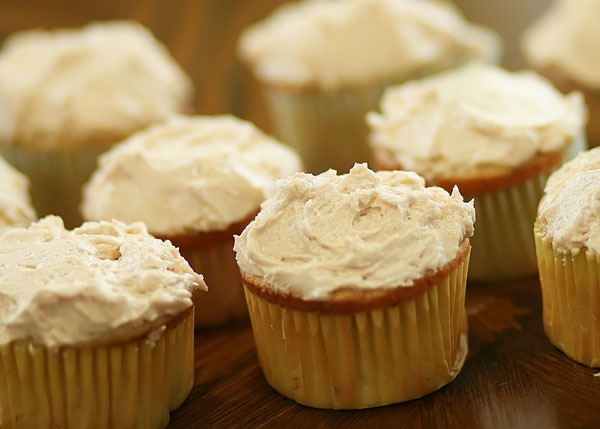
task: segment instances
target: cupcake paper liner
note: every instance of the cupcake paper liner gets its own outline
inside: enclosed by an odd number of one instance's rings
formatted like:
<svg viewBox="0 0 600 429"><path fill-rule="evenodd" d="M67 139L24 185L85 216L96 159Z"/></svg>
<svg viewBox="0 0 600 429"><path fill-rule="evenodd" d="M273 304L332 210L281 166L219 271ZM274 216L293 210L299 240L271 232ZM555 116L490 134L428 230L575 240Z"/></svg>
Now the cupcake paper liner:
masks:
<svg viewBox="0 0 600 429"><path fill-rule="evenodd" d="M483 281L491 281L521 277L536 274L537 268L534 238L531 231L536 217L538 204L542 196L547 179L550 173L543 173L533 178L518 184L510 186L500 191L465 197L465 201L474 196L477 218L475 233L471 240L472 249L469 279Z"/></svg>
<svg viewBox="0 0 600 429"><path fill-rule="evenodd" d="M576 157L579 153L588 150L588 145L587 141L586 136L582 133L574 142L567 154L564 162L570 161Z"/></svg>
<svg viewBox="0 0 600 429"><path fill-rule="evenodd" d="M370 150L368 144L368 129L365 119L366 112L377 109L379 100L385 85L361 90L347 91L336 93L305 93L270 87L266 87L266 98L277 135L284 142L294 147L300 155L308 172L318 174L332 167L341 173L348 172L355 162L368 162L370 158Z"/></svg>
<svg viewBox="0 0 600 429"><path fill-rule="evenodd" d="M462 368L467 352L467 329L464 305L468 256L445 278L416 297L393 306L358 313L332 314L300 311L272 303L252 293L250 289L245 290L260 363L267 381L280 393L304 405L321 408L350 409L380 406L421 397L436 390L452 381Z"/></svg>
<svg viewBox="0 0 600 429"><path fill-rule="evenodd" d="M30 190L33 205L40 218L49 214L55 214L61 216L69 229L80 226L82 221L79 211L83 184L89 179L91 173L96 169L97 157L106 149L92 148L61 152L34 152L18 146L1 146L0 152L13 166L29 177L31 184Z"/></svg>
<svg viewBox="0 0 600 429"><path fill-rule="evenodd" d="M567 251L557 246L550 240L545 238L536 225L535 236L543 303L543 318L545 330L551 342L572 359L591 367L600 367L600 256L593 252L579 249Z"/></svg>
<svg viewBox="0 0 600 429"><path fill-rule="evenodd" d="M202 273L209 287L209 291L193 291L193 299L195 306L195 326L212 326L236 320L249 318L240 274L233 249L233 241L229 240L204 249L197 249L180 247L180 253L197 273Z"/></svg>
<svg viewBox="0 0 600 429"><path fill-rule="evenodd" d="M179 407L192 389L194 372L193 361L193 310L182 319L172 326L150 332L146 337L121 344L50 349L24 341L14 342L0 347L0 427L5 429L22 428L71 428L75 429L94 428L150 428L165 427L169 420L169 411Z"/></svg>

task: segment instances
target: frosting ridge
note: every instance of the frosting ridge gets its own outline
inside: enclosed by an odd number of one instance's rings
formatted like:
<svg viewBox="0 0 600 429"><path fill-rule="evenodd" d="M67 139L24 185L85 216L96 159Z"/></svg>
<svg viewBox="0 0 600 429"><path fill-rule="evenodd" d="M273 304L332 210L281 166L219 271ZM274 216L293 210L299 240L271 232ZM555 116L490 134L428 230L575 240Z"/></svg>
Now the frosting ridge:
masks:
<svg viewBox="0 0 600 429"><path fill-rule="evenodd" d="M448 264L457 256L461 243L473 234L475 217L473 202L465 203L456 187L451 195L441 188L425 186L423 178L412 172L396 171L371 172L365 164L356 164L348 174L338 176L332 169L317 176L299 173L279 181L275 195L263 203L261 211L235 241L236 257L242 273L259 276L269 286L305 299L328 300L333 292L341 288L381 289L412 285L413 281Z"/></svg>
<svg viewBox="0 0 600 429"><path fill-rule="evenodd" d="M26 339L48 347L56 347L102 341L112 341L134 333L143 334L166 316L175 316L191 306L191 290L195 288L206 289L202 276L195 273L171 243L158 240L149 235L142 223L127 225L117 221L96 223L89 222L72 231L65 230L60 217L48 216L26 229L16 228L7 231L0 240L0 345L16 340Z"/></svg>
<svg viewBox="0 0 600 429"><path fill-rule="evenodd" d="M536 67L542 69L557 69L579 83L595 89L600 88L600 58L598 54L600 50L600 28L598 24L600 17L600 0L558 0L524 32L522 39L522 47L529 61Z"/></svg>
<svg viewBox="0 0 600 429"><path fill-rule="evenodd" d="M546 80L531 72L512 73L493 66L474 63L461 68L387 89L381 101L381 113L368 113L367 120L371 128L370 144L387 163L418 172L428 179L471 177L481 174L493 174L510 170L532 160L537 154L566 151L582 132L586 117L586 112L581 93L572 93L564 97Z"/></svg>
<svg viewBox="0 0 600 429"><path fill-rule="evenodd" d="M367 85L375 82L389 80L396 81L450 67L475 58L494 60L499 56L500 38L490 31L467 23L456 8L450 4L426 0L347 0L343 1L313 0L282 6L266 19L252 26L243 33L239 45L240 56L251 65L257 76L266 82L297 87L316 86L328 90Z"/></svg>
<svg viewBox="0 0 600 429"><path fill-rule="evenodd" d="M28 178L12 167L4 158L0 157L0 235L6 230L11 227L20 226L24 226L35 220L36 216L34 209L33 210L28 192L29 184Z"/></svg>
<svg viewBox="0 0 600 429"><path fill-rule="evenodd" d="M148 30L133 21L95 22L79 29L34 30L17 33L7 39L0 54L0 106L5 105L6 115L12 119L0 133L12 137L3 144L17 144L40 150L53 150L73 148L85 144L109 145L151 122L163 119L172 113L190 110L193 89L190 79L174 61L164 46L154 38Z"/></svg>
<svg viewBox="0 0 600 429"><path fill-rule="evenodd" d="M175 116L135 134L100 157L98 168L84 189L82 209L85 218L91 220L109 220L114 218L126 222L143 221L154 235L169 236L198 232L225 230L232 224L245 219L257 212L261 203L274 191L275 179L285 177L302 169L299 159L293 151L263 133L250 123L228 115L197 117Z"/></svg>

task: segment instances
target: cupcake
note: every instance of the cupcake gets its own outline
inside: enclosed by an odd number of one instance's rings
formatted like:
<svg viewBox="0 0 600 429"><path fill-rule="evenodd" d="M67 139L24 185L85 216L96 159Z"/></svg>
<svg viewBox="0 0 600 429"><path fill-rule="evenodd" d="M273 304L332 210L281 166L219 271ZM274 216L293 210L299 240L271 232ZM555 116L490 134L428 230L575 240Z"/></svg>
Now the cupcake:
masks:
<svg viewBox="0 0 600 429"><path fill-rule="evenodd" d="M101 156L98 168L85 188L82 207L85 220L105 220L116 219L126 222L143 221L154 236L172 241L196 271L203 273L212 288L196 302L196 326L214 325L237 319L247 318L247 310L240 276L232 249L234 233L238 235L259 210L261 202L273 193L275 179L282 178L301 170L300 162L294 152L263 133L251 124L231 116L193 117L177 116L137 133Z"/></svg>
<svg viewBox="0 0 600 429"><path fill-rule="evenodd" d="M31 206L30 198L28 192L29 183L27 178L13 168L0 156L0 235L5 231L11 227L26 226L36 218L35 212Z"/></svg>
<svg viewBox="0 0 600 429"><path fill-rule="evenodd" d="M54 214L62 215L68 227L78 226L81 221L78 211L82 186L96 166L96 157L119 140L155 121L162 120L174 112L191 111L192 86L189 79L175 63L166 50L147 30L137 23L118 21L92 24L80 29L65 29L49 31L36 30L19 33L7 39L0 53L0 104L4 118L0 120L0 152L11 163L30 178L32 185L32 201L39 215Z"/></svg>
<svg viewBox="0 0 600 429"><path fill-rule="evenodd" d="M380 406L421 397L451 382L461 370L467 351L467 331L464 304L466 279L475 213L472 202L465 203L457 188L450 194L438 187L425 188L423 179L414 173L397 171L374 173L363 164L357 164L348 174L339 176L332 170L317 176L300 173L280 181L275 195L264 203L260 212L235 241L235 249L242 276L260 363L267 381L280 393L304 405L322 408L350 409Z"/></svg>
<svg viewBox="0 0 600 429"><path fill-rule="evenodd" d="M541 201L534 229L543 302L543 318L545 330L552 343L574 360L592 367L600 367L600 289L600 219L597 215L600 211L600 147L579 155L576 159L565 165L550 177L545 189L545 195Z"/></svg>
<svg viewBox="0 0 600 429"><path fill-rule="evenodd" d="M450 4L429 0L351 0L339 1L317 0L284 5L265 20L252 26L243 33L239 43L239 55L262 83L275 128L282 140L296 147L309 171L319 173L329 168L347 171L355 162L368 160L367 129L362 119L369 110L374 109L385 86L453 67L475 58L495 61L499 54L499 38L490 31L465 22L457 9Z"/></svg>
<svg viewBox="0 0 600 429"><path fill-rule="evenodd" d="M522 38L522 48L527 61L532 67L549 78L565 93L577 89L583 92L588 106L590 119L587 126L587 131L590 144L594 146L600 145L600 56L600 28L597 23L600 19L600 0L558 0L548 10L525 31Z"/></svg>
<svg viewBox="0 0 600 429"><path fill-rule="evenodd" d="M142 223L128 225L118 222L87 223L72 231L65 230L60 218L50 215L26 228L13 228L0 237L0 385L0 426L4 428L63 427L80 428L103 427L124 428L128 427L149 428L165 427L169 420L169 411L179 407L193 386L193 309L190 290L197 288L206 289L202 276L195 274L173 245L150 237Z"/></svg>
<svg viewBox="0 0 600 429"><path fill-rule="evenodd" d="M367 120L371 128L370 139L378 169L403 169L415 171L424 177L429 185L441 186L450 192L456 184L466 199L474 198L479 222L472 244L470 280L497 280L529 275L537 271L534 241L531 230L547 176L562 163L569 150L582 137L585 120L585 108L581 95L574 93L564 96L554 89L550 83L531 72L510 73L496 67L479 64L473 64L435 76L388 89L382 98L381 113L369 113Z"/></svg>

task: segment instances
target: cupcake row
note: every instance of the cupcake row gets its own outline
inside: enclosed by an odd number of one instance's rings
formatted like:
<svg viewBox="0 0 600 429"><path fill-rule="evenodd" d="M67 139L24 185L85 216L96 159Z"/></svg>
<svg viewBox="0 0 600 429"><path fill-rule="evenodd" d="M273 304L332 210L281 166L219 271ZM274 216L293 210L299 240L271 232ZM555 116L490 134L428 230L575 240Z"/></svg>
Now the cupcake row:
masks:
<svg viewBox="0 0 600 429"><path fill-rule="evenodd" d="M5 122L1 153L32 181L32 198L39 215L61 214L69 227L85 224L69 232L57 217L47 217L25 229L11 227L31 223L36 216L28 201L26 178L0 159L0 225L9 230L0 238L0 420L3 428L49 424L63 427L162 427L193 385L193 325L204 326L250 316L262 370L274 389L303 404L325 408L366 408L418 398L454 380L463 365L468 350L464 300L467 278L490 281L540 272L544 301L544 324L552 342L576 360L592 366L600 365L595 321L599 303L595 230L597 151L585 152L545 181L566 160L585 148L586 108L580 93L559 94L548 81L531 72L511 73L484 63L462 65L474 59L494 61L500 42L491 32L466 23L451 5L431 1L348 0L306 2L285 7L241 37L240 52L264 84L278 132L303 158L248 123L229 116L189 116L192 89L188 78L146 30L133 23L94 24L80 31L31 32L11 37L0 55L0 104ZM305 166L314 173L339 165L344 172L357 161L370 159L378 172L358 163L346 175L297 173Z"/></svg>

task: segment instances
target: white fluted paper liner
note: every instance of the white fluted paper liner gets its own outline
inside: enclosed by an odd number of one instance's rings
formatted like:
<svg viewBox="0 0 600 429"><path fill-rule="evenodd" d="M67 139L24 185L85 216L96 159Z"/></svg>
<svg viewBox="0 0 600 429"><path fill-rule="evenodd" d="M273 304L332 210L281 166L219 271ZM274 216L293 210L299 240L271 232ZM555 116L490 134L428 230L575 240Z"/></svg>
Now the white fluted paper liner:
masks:
<svg viewBox="0 0 600 429"><path fill-rule="evenodd" d="M4 429L56 428L74 429L131 428L153 428L165 427L169 420L169 411L178 407L188 395L193 385L194 372L193 361L194 353L193 310L178 322L162 331L155 331L144 338L114 345L69 347L54 350L34 345L24 341L11 343L0 347L0 426Z"/></svg>
<svg viewBox="0 0 600 429"><path fill-rule="evenodd" d="M485 193L474 196L477 219L475 227L475 233L471 240L472 247L469 279L483 281L491 281L521 277L536 274L537 268L534 238L531 231L537 214L538 204L542 196L549 173L543 173L524 182L510 186L497 192Z"/></svg>
<svg viewBox="0 0 600 429"><path fill-rule="evenodd" d="M293 91L271 87L265 89L266 98L277 136L284 142L294 147L299 152L307 171L317 174L331 168L336 169L341 174L349 171L355 162L368 162L370 158L370 150L368 144L368 129L365 119L366 112L377 109L379 100L385 86L345 91L337 93L307 92Z"/></svg>
<svg viewBox="0 0 600 429"><path fill-rule="evenodd" d="M67 228L71 229L80 226L83 221L79 211L83 186L96 168L97 158L106 148L84 148L72 151L54 152L36 152L17 146L0 146L0 153L16 168L29 177L31 183L30 192L33 205L40 218L49 214L54 214L62 217Z"/></svg>
<svg viewBox="0 0 600 429"><path fill-rule="evenodd" d="M209 288L207 292L199 290L193 292L193 299L195 306L195 326L212 326L236 320L247 319L248 313L240 274L233 249L233 241L229 240L204 249L185 248L181 247L180 252L194 270L203 275Z"/></svg>
<svg viewBox="0 0 600 429"><path fill-rule="evenodd" d="M536 225L535 234L540 280L542 291L544 328L551 342L572 359L591 367L600 367L600 256L593 252L580 249L568 251L561 248L543 236Z"/></svg>
<svg viewBox="0 0 600 429"><path fill-rule="evenodd" d="M301 311L271 303L245 288L259 359L264 374L271 386L284 395L302 404L320 408L353 409L381 406L421 397L438 389L452 381L462 368L467 352L467 330L464 304L468 259L467 255L463 262L444 279L416 297L396 305L363 312L343 314L328 314Z"/></svg>

